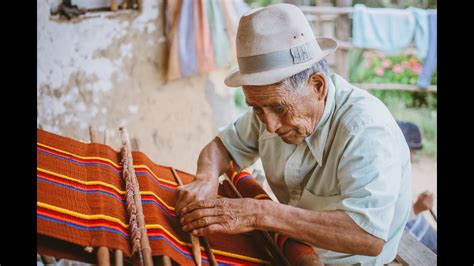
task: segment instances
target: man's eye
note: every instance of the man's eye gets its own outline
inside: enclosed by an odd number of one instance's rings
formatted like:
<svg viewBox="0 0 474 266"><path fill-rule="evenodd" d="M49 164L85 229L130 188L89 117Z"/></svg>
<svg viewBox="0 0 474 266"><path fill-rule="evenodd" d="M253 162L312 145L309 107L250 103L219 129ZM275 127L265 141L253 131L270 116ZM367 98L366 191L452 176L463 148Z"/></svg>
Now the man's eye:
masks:
<svg viewBox="0 0 474 266"><path fill-rule="evenodd" d="M283 113L285 110L284 106L280 105L274 105L276 106L272 106L272 110L276 113Z"/></svg>

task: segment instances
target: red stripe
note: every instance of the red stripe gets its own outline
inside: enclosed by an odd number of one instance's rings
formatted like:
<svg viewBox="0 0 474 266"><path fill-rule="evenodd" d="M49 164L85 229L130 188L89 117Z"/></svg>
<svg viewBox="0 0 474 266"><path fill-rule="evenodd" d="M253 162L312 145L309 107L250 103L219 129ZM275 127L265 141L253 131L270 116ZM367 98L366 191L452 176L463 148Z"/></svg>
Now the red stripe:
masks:
<svg viewBox="0 0 474 266"><path fill-rule="evenodd" d="M111 188L101 185L90 185L82 184L78 182L61 178L45 173L41 172L37 172L37 175L45 179L59 183L72 186L76 188L82 189L85 190L99 190L113 194L124 200L124 195L122 195L115 190Z"/></svg>
<svg viewBox="0 0 474 266"><path fill-rule="evenodd" d="M118 230L128 236L129 234L125 228L121 225L117 223L108 220L100 219L88 220L73 216L62 213L56 212L52 210L46 209L37 206L37 213L43 215L63 221L72 223L88 227L97 226L103 226L109 228Z"/></svg>

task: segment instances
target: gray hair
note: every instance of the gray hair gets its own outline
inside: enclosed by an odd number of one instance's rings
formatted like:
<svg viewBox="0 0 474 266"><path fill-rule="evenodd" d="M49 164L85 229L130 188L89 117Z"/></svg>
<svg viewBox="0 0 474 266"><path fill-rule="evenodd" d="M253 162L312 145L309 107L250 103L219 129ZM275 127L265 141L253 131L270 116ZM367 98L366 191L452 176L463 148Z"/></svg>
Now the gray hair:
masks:
<svg viewBox="0 0 474 266"><path fill-rule="evenodd" d="M310 76L315 73L322 73L325 78L328 78L329 76L328 64L326 59L324 59L319 61L309 68L306 69L275 84L278 86L281 86L291 90L297 90L303 88Z"/></svg>

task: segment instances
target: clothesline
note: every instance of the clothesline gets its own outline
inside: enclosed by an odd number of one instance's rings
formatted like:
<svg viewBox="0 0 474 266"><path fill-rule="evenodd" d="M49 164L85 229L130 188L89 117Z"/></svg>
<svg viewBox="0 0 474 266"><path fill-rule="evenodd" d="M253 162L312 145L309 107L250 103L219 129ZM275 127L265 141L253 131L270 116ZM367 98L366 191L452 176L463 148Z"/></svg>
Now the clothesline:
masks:
<svg viewBox="0 0 474 266"><path fill-rule="evenodd" d="M332 21L328 18L322 19L324 15L329 16L350 15L352 22L352 30L349 28L343 30L342 34L347 37L342 40L338 40L341 49L346 50L353 48L372 49L390 53L396 53L404 51L408 48L415 46L417 55L423 62L422 73L420 73L417 83L418 87L425 88L429 87L431 78L435 71L437 62L436 54L437 52L436 30L437 18L437 13L436 9L425 9L410 7L404 9L388 8L369 8L362 4L358 4L353 7L326 7L300 6L310 21L315 21L319 26L322 21L327 20ZM352 31L348 35L346 31Z"/></svg>

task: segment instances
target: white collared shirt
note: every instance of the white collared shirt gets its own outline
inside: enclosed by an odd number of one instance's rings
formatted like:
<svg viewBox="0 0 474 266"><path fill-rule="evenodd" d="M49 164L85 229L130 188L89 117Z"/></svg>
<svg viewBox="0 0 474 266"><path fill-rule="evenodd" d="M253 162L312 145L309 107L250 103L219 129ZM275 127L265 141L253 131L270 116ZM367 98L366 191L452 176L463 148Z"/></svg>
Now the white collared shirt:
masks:
<svg viewBox="0 0 474 266"><path fill-rule="evenodd" d="M324 113L314 132L298 145L286 144L278 135L267 132L265 126L257 117L251 108L226 127L220 130L218 135L234 160L238 169L248 167L260 157L269 185L281 203L312 210L343 210L365 231L382 239L386 242L380 255L375 257L352 255L315 248L323 263L377 265L391 262L395 258L402 233L410 214L412 198L411 189L411 169L409 149L403 135L394 118L383 103L367 92L353 86L336 74L331 74L331 79L327 80L328 92Z"/></svg>

